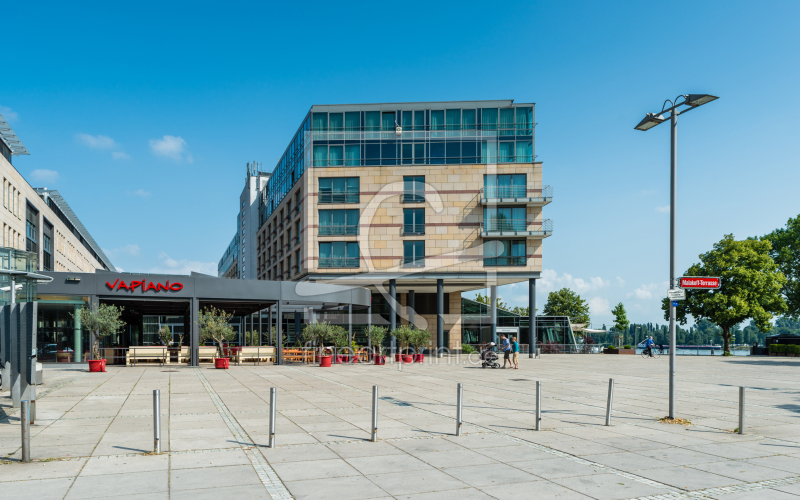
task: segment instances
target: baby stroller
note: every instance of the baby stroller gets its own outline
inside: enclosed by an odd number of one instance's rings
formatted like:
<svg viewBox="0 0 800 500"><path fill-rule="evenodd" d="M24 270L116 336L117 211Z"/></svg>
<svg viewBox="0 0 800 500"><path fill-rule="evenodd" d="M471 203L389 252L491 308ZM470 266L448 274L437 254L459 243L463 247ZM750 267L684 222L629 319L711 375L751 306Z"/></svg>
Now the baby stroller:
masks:
<svg viewBox="0 0 800 500"><path fill-rule="evenodd" d="M489 367L495 369L500 367L499 363L497 362L498 358L497 354L492 351L492 348L496 345L494 342L490 342L480 353L480 358L482 361L482 368L486 368Z"/></svg>

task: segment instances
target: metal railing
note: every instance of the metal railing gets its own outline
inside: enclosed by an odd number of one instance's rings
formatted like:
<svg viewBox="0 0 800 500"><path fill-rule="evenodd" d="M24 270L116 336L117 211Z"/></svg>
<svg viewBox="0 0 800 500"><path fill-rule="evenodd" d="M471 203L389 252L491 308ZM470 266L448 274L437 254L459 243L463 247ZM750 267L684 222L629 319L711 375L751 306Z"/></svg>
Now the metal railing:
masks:
<svg viewBox="0 0 800 500"><path fill-rule="evenodd" d="M508 256L506 257L498 257L484 258L484 266L525 266L527 263L527 256Z"/></svg>
<svg viewBox="0 0 800 500"><path fill-rule="evenodd" d="M404 259L403 266L406 267L425 267L425 260L423 256L422 258L416 259L407 259L409 260Z"/></svg>
<svg viewBox="0 0 800 500"><path fill-rule="evenodd" d="M318 203L321 204L354 203L359 203L359 191L351 191L349 192L320 192L318 198Z"/></svg>
<svg viewBox="0 0 800 500"><path fill-rule="evenodd" d="M404 224L402 230L403 235L425 235L425 223L420 224Z"/></svg>
<svg viewBox="0 0 800 500"><path fill-rule="evenodd" d="M324 268L334 268L338 267L342 268L351 267L355 268L359 267L360 263L360 258L356 257L355 258L339 257L332 257L330 258L319 258L319 267Z"/></svg>
<svg viewBox="0 0 800 500"><path fill-rule="evenodd" d="M481 222L481 232L520 232L543 233L553 232L553 223L551 219L543 219L539 221L523 219L489 219Z"/></svg>
<svg viewBox="0 0 800 500"><path fill-rule="evenodd" d="M404 191L403 196L402 203L421 203L425 202L425 196L424 191Z"/></svg>
<svg viewBox="0 0 800 500"><path fill-rule="evenodd" d="M320 225L318 229L318 233L320 236L341 235L359 235L359 225L328 225L324 226Z"/></svg>
<svg viewBox="0 0 800 500"><path fill-rule="evenodd" d="M481 199L488 199L517 198L548 199L552 198L553 189L551 185L545 185L540 189L534 188L530 193L527 186L484 186L481 190Z"/></svg>

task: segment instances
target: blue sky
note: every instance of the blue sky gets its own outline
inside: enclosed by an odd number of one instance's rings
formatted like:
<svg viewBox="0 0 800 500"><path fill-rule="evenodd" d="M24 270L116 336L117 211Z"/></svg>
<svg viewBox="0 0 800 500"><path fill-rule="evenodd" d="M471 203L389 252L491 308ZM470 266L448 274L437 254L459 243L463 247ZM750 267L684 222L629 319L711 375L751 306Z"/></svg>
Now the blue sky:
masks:
<svg viewBox="0 0 800 500"><path fill-rule="evenodd" d="M536 153L544 165L545 183L554 185L554 201L544 211L555 223L555 234L545 241L543 273L538 300L543 306L548 291L568 285L590 301L594 325L611 322L610 307L622 300L633 322L662 322L659 308L668 280L669 129L664 125L645 133L632 130L645 113L659 110L663 100L685 93L712 93L722 98L685 116L679 123L678 269L684 270L727 232L739 238L765 234L800 213L797 124L800 40L796 26L800 3L790 1L754 2L422 2L346 4L308 1L263 3L139 2L135 8L119 2L44 3L14 2L4 7L4 37L8 57L0 79L0 109L32 154L14 161L32 185L59 189L115 264L127 271L215 272L217 262L233 234L246 162L256 160L271 170L311 104L511 98L537 104ZM499 290L506 303L527 305L525 286L507 286Z"/></svg>

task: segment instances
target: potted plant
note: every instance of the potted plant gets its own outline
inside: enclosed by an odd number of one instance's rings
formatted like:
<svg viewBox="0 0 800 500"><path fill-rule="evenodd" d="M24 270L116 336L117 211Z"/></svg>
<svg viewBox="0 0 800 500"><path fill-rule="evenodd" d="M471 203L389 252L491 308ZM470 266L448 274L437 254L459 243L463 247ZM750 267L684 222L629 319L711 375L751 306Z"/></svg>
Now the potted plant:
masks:
<svg viewBox="0 0 800 500"><path fill-rule="evenodd" d="M217 346L217 358L215 358L215 368L222 369L227 369L229 366L229 358L225 357L225 351L224 344L231 341L235 338L236 334L229 322L233 315L212 306L209 306L200 312L198 321L201 331L201 341L206 342L213 341Z"/></svg>
<svg viewBox="0 0 800 500"><path fill-rule="evenodd" d="M410 342L414 348L415 352L413 356L413 361L421 364L424 360L424 350L425 346L429 345L431 341L431 333L426 329L414 329L411 334Z"/></svg>
<svg viewBox="0 0 800 500"><path fill-rule="evenodd" d="M82 327L91 333L91 347L92 359L88 360L90 372L105 372L106 359L100 359L99 344L101 338L108 336L120 330L126 323L120 319L123 308L115 305L100 304L97 309L91 309L84 307L78 311L79 317Z"/></svg>
<svg viewBox="0 0 800 500"><path fill-rule="evenodd" d="M391 332L392 334L400 345L400 353L396 355L395 360L405 363L412 363L412 357L408 352L411 340L414 333L413 327L409 325L402 325ZM403 354L404 347L406 352Z"/></svg>
<svg viewBox="0 0 800 500"><path fill-rule="evenodd" d="M164 324L158 332L158 336L163 346L167 346L172 343L172 338L173 336L170 327Z"/></svg>
<svg viewBox="0 0 800 500"><path fill-rule="evenodd" d="M330 325L330 340L332 341L335 348L333 363L342 363L348 361L349 363L349 357L345 353L349 343L349 338L348 331L339 325Z"/></svg>
<svg viewBox="0 0 800 500"><path fill-rule="evenodd" d="M302 332L302 336L307 345L310 344L315 344L319 349L319 367L330 367L332 359L330 355L325 355L324 342L330 338L330 324L326 322L320 323L312 323L305 325Z"/></svg>
<svg viewBox="0 0 800 500"><path fill-rule="evenodd" d="M382 345L387 333L387 328L385 327L375 325L371 325L367 331L367 335L370 340L373 352L374 365L385 365L385 356L383 353L383 345Z"/></svg>

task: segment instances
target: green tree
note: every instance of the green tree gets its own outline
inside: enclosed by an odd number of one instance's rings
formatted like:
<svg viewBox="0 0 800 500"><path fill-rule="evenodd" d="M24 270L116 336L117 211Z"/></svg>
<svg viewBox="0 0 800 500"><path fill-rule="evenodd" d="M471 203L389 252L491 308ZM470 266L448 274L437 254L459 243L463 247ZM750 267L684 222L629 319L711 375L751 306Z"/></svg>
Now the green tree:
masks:
<svg viewBox="0 0 800 500"><path fill-rule="evenodd" d="M782 291L787 303L787 314L792 317L800 317L800 216L789 219L785 228L777 229L761 238L770 242L772 246L769 253L787 280L783 286Z"/></svg>
<svg viewBox="0 0 800 500"><path fill-rule="evenodd" d="M567 288L562 288L561 290L549 293L543 312L547 316L569 316L571 323L590 323L589 310L588 303L577 294Z"/></svg>
<svg viewBox="0 0 800 500"><path fill-rule="evenodd" d="M218 357L224 357L223 343L232 341L235 337L236 333L229 323L234 313L227 313L223 310L210 306L200 311L198 322L201 332L201 340L204 342L212 341L217 344L218 352Z"/></svg>
<svg viewBox="0 0 800 500"><path fill-rule="evenodd" d="M485 296L479 293L476 297L476 301L490 306L491 301L489 296ZM496 300L496 306L498 309L511 310L507 304L503 302L502 297L498 296Z"/></svg>
<svg viewBox="0 0 800 500"><path fill-rule="evenodd" d="M158 335L160 339L164 345L168 345L173 340L173 336L170 327L165 325L160 328Z"/></svg>
<svg viewBox="0 0 800 500"><path fill-rule="evenodd" d="M100 359L99 344L101 338L108 336L119 331L126 323L119 318L124 308L115 305L101 304L95 310L84 307L78 311L81 326L92 334L91 345L92 359L96 360Z"/></svg>
<svg viewBox="0 0 800 500"><path fill-rule="evenodd" d="M700 263L692 265L685 274L689 276L720 276L722 281L720 289L688 291L686 300L678 302L676 310L677 318L681 324L685 324L689 314L697 321L707 319L717 324L721 329L724 353L729 354L732 327L752 318L759 330L768 331L771 327L771 321L774 315L784 313L787 307L781 291L786 279L770 255L771 245L769 241L752 239L737 241L729 234L716 244L711 251L700 255ZM662 303L665 319L669 318L670 301L665 299Z"/></svg>
<svg viewBox="0 0 800 500"><path fill-rule="evenodd" d="M383 342L387 334L388 329L389 328L375 325L371 325L367 331L367 335L370 340L373 351L374 353L376 350L378 355L383 355Z"/></svg>
<svg viewBox="0 0 800 500"><path fill-rule="evenodd" d="M621 302L616 305L612 311L615 319L615 326L616 331L624 335L630 323L627 317L624 306Z"/></svg>

